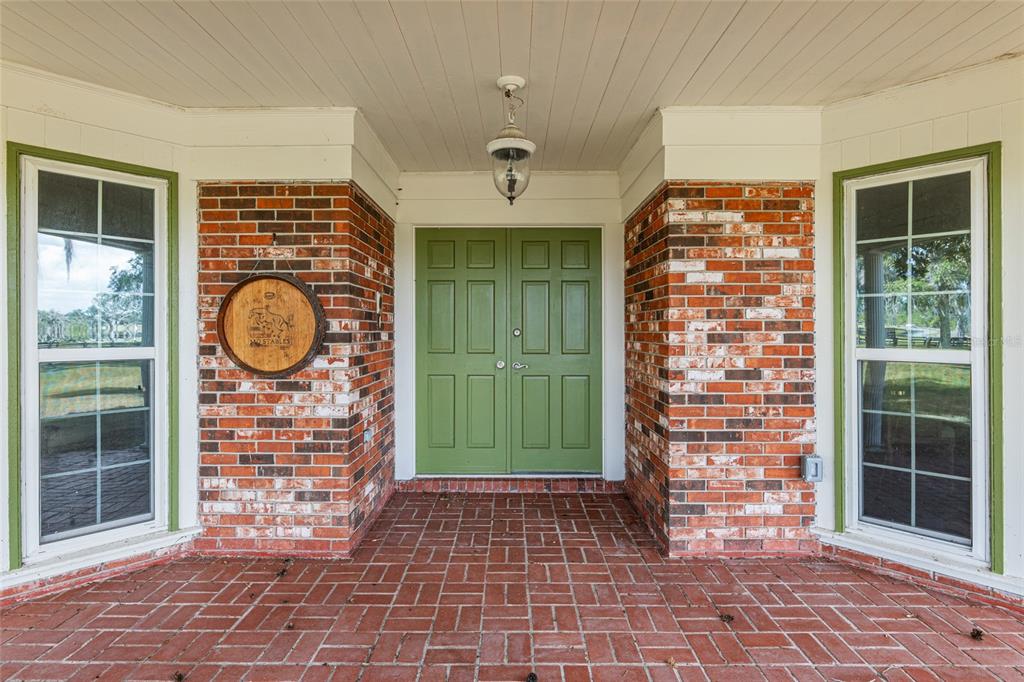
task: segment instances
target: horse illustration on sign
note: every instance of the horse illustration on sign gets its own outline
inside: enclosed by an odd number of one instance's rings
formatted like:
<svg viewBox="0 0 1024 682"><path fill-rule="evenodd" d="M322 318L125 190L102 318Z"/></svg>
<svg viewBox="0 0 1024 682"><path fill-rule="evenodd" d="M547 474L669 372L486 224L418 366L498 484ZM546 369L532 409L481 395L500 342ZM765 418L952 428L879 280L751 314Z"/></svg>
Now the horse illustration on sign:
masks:
<svg viewBox="0 0 1024 682"><path fill-rule="evenodd" d="M309 364L319 351L326 329L326 322L323 309L312 289L293 275L265 273L253 275L238 283L227 293L218 312L217 325L218 339L224 351L239 367L262 376L286 376Z"/></svg>
<svg viewBox="0 0 1024 682"><path fill-rule="evenodd" d="M292 345L292 334L294 315L289 314L287 318L283 315L272 311L269 302L262 307L253 308L249 311L248 322L249 344L253 346L273 346L286 347ZM271 300L275 297L273 292L265 292L265 298Z"/></svg>

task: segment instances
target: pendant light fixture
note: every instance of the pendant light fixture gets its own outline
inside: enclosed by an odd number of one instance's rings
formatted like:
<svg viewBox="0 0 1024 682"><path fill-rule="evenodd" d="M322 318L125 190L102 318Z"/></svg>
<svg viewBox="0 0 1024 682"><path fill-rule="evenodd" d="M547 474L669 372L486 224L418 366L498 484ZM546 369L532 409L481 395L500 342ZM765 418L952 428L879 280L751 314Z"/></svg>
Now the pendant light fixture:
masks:
<svg viewBox="0 0 1024 682"><path fill-rule="evenodd" d="M512 204L527 188L530 178L529 160L536 149L536 144L527 139L524 133L515 123L515 113L524 104L524 100L516 95L516 91L524 87L526 82L521 76L502 76L497 81L497 86L502 90L504 99L508 106L506 126L487 144L486 149L492 160L492 171L494 183L499 192Z"/></svg>

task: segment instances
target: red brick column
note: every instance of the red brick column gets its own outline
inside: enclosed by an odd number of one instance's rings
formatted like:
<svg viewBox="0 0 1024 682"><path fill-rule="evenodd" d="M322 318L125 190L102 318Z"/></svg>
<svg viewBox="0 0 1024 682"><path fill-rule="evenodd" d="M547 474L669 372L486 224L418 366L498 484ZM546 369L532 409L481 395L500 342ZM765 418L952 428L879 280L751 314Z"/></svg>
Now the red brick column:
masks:
<svg viewBox="0 0 1024 682"><path fill-rule="evenodd" d="M626 224L627 490L669 554L773 554L817 549L809 529L814 515L814 486L799 479L800 456L815 451L813 287L813 183L673 181L665 184Z"/></svg>
<svg viewBox="0 0 1024 682"><path fill-rule="evenodd" d="M670 333L681 329L673 314L683 304L677 290L683 279L681 274L670 271L671 239L665 217L668 192L665 187L628 219L625 228L625 287L626 464L625 490L641 515L665 550L669 544L669 444L672 436L668 421L672 400L668 390L669 357L672 353Z"/></svg>
<svg viewBox="0 0 1024 682"><path fill-rule="evenodd" d="M195 545L204 552L344 556L353 548L394 487L393 421L393 222L352 183L254 182L202 183L199 188L200 226L199 302L200 346L200 520L204 533ZM328 317L328 330L321 353L308 368L284 379L261 379L237 367L221 352L216 333L216 315L224 293L254 270L272 269L293 273L313 287ZM376 309L377 293L381 300L379 315Z"/></svg>

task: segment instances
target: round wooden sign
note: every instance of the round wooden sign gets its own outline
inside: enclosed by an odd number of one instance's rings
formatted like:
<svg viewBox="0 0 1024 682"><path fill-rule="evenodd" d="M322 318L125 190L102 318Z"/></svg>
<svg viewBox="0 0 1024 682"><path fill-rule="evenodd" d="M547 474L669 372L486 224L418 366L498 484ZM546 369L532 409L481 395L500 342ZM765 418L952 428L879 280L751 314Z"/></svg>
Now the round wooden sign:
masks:
<svg viewBox="0 0 1024 682"><path fill-rule="evenodd" d="M307 366L318 353L324 336L326 325L324 312L316 296L309 286L294 276L282 274L256 274L238 283L227 293L218 312L217 329L220 342L226 354L240 367L261 376L280 377L289 375Z"/></svg>

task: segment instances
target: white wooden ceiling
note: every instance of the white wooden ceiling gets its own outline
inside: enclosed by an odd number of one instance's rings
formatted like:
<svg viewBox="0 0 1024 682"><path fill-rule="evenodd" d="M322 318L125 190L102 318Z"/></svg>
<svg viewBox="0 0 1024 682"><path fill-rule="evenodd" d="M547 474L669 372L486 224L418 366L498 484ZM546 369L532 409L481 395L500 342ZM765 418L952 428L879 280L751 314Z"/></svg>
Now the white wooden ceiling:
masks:
<svg viewBox="0 0 1024 682"><path fill-rule="evenodd" d="M493 81L504 72L528 77L527 104L518 119L539 147L535 167L543 169L614 169L657 107L667 105L819 105L905 83L1024 50L1024 3L1019 0L830 1L508 0L371 0L319 2L157 0L149 2L4 2L0 6L0 58L186 107L357 106L404 170L488 169L484 145L502 124L501 96Z"/></svg>

